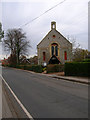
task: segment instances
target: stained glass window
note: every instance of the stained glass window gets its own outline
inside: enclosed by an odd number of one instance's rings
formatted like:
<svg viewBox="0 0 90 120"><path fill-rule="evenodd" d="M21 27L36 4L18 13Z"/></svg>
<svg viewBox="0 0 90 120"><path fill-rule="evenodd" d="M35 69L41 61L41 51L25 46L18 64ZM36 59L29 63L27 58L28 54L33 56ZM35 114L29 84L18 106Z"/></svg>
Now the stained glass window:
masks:
<svg viewBox="0 0 90 120"><path fill-rule="evenodd" d="M55 49L55 55L58 56L58 46L56 44Z"/></svg>
<svg viewBox="0 0 90 120"><path fill-rule="evenodd" d="M54 54L54 46L52 46L52 57Z"/></svg>
<svg viewBox="0 0 90 120"><path fill-rule="evenodd" d="M54 43L51 45L52 57L53 55L58 56L58 44Z"/></svg>

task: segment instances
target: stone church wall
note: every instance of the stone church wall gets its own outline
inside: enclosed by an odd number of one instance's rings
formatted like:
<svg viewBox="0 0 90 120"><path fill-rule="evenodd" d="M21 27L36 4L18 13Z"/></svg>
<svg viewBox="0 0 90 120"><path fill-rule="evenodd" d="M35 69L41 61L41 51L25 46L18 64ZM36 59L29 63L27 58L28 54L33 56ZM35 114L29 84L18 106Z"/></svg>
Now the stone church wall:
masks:
<svg viewBox="0 0 90 120"><path fill-rule="evenodd" d="M57 53L59 53L58 58L61 62L61 63L65 63L65 61L70 61L71 59L72 48L72 44L60 33L55 29L57 28L50 27L53 28L51 30L44 38L37 46L38 54L38 64L43 64L45 62L48 64L49 61L52 56L51 53L51 44L53 43L57 43L58 45L59 52ZM67 53L67 60L64 59L65 56L64 55L65 50ZM45 52L45 61L43 61L43 52ZM56 27L56 25L54 26ZM51 24L52 26L52 23Z"/></svg>

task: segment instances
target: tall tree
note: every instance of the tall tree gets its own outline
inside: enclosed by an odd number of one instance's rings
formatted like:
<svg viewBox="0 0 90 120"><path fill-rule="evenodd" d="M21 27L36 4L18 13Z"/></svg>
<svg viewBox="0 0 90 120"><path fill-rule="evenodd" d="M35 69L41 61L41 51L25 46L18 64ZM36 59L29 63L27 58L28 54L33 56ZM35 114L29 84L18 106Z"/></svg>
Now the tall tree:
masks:
<svg viewBox="0 0 90 120"><path fill-rule="evenodd" d="M4 31L2 29L2 25L0 21L0 43L1 41L1 40L4 36Z"/></svg>
<svg viewBox="0 0 90 120"><path fill-rule="evenodd" d="M4 43L6 50L11 52L11 56L16 56L17 62L16 60L17 64L19 63L19 59L21 55L27 55L28 49L29 46L30 48L29 41L27 41L26 33L23 32L22 29L9 29L6 34L5 36Z"/></svg>

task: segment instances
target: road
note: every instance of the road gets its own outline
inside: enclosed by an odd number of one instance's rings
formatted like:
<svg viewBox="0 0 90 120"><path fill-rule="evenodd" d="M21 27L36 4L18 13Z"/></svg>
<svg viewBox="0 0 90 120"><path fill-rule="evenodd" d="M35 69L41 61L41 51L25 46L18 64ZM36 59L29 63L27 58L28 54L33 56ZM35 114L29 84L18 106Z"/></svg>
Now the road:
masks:
<svg viewBox="0 0 90 120"><path fill-rule="evenodd" d="M70 82L68 81L59 80L48 76L35 73L27 72L28 71L19 70L11 68L3 68L3 72L2 73L3 77L9 85L16 95L26 108L33 118L88 118L88 86L83 84Z"/></svg>

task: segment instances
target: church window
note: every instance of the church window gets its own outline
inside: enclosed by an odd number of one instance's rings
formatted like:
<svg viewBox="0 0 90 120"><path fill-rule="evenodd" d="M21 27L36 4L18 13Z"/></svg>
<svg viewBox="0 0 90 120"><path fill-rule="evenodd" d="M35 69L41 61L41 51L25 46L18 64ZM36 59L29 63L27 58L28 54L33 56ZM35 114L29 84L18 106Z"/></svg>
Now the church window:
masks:
<svg viewBox="0 0 90 120"><path fill-rule="evenodd" d="M54 38L57 36L53 35L53 39Z"/></svg>
<svg viewBox="0 0 90 120"><path fill-rule="evenodd" d="M45 59L46 55L45 57L45 52L43 52L43 61L45 61L46 57Z"/></svg>
<svg viewBox="0 0 90 120"><path fill-rule="evenodd" d="M52 51L52 57L54 54L54 46L51 47Z"/></svg>
<svg viewBox="0 0 90 120"><path fill-rule="evenodd" d="M57 57L58 55L58 46L56 44L55 49L55 53Z"/></svg>
<svg viewBox="0 0 90 120"><path fill-rule="evenodd" d="M54 55L58 56L58 44L54 43L51 45L52 57Z"/></svg>
<svg viewBox="0 0 90 120"><path fill-rule="evenodd" d="M64 59L67 60L67 53L68 52L64 51Z"/></svg>

